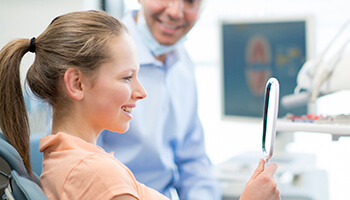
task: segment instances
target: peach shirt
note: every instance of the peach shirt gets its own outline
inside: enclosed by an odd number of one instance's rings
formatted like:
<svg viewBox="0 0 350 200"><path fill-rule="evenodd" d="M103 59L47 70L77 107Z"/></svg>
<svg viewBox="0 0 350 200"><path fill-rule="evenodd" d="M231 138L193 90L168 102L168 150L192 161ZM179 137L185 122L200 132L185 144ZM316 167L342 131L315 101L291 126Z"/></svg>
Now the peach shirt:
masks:
<svg viewBox="0 0 350 200"><path fill-rule="evenodd" d="M137 181L130 170L113 156L113 152L108 154L101 148L93 144L87 142L77 137L61 132L54 135L48 135L41 138L39 149L43 154L43 171L40 177L43 189L50 200L56 200L60 199L65 200L110 199L119 195L126 194L130 195L139 200L164 200L168 198L154 190L145 186Z"/></svg>

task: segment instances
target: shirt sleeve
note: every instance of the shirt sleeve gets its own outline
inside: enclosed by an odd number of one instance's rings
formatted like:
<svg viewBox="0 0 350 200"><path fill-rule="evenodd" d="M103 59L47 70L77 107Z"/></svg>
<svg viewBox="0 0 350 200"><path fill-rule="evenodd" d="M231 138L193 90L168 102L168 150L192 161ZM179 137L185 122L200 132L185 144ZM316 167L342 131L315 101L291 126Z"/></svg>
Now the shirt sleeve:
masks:
<svg viewBox="0 0 350 200"><path fill-rule="evenodd" d="M107 156L95 155L91 155L83 160L72 169L65 181L60 199L67 199L71 200L76 199L110 199L116 196L125 194L130 195L140 200L138 193L138 187L130 171L125 168L117 161Z"/></svg>
<svg viewBox="0 0 350 200"><path fill-rule="evenodd" d="M181 145L177 148L175 161L177 165L180 177L175 187L181 200L221 200L221 191L219 185L217 181L213 176L212 167L211 163L205 151L204 143L204 139L203 132L201 124L197 115L193 116L193 122L184 140Z"/></svg>

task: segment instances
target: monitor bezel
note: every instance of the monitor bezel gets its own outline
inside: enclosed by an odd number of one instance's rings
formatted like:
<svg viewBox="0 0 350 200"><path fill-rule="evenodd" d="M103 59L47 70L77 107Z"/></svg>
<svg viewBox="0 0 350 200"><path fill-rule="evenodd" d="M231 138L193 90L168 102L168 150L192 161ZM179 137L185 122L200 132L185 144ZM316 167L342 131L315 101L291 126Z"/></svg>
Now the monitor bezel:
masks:
<svg viewBox="0 0 350 200"><path fill-rule="evenodd" d="M314 17L309 15L294 15L292 16L261 16L257 17L237 18L236 19L230 18L222 18L218 20L219 32L219 41L220 59L219 57L220 63L219 62L220 70L220 101L221 107L220 111L221 119L227 121L245 122L258 123L262 123L262 118L258 117L249 116L231 115L225 115L224 90L224 64L223 59L224 61L223 46L223 25L228 24L244 24L265 23L294 22L301 21L305 22L305 26L306 34L305 32L306 40L306 61L314 57L315 37L314 39L315 27Z"/></svg>

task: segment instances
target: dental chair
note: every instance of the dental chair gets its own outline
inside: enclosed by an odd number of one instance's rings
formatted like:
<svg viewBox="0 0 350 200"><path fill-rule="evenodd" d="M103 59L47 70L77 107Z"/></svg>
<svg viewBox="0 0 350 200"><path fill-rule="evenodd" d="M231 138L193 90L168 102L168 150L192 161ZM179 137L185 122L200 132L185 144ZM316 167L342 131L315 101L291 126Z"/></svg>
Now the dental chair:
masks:
<svg viewBox="0 0 350 200"><path fill-rule="evenodd" d="M41 175L43 168L42 164L43 162L43 152L42 154L39 150L40 138L41 138L45 135L43 134L38 133L34 134L31 134L30 141L30 153L32 168L33 171L39 176Z"/></svg>
<svg viewBox="0 0 350 200"><path fill-rule="evenodd" d="M33 178L30 177L25 167L22 159L16 149L10 144L8 142L4 135L0 132L0 195L0 199L9 200L49 200L46 196L40 186L40 181L36 173L33 171Z"/></svg>

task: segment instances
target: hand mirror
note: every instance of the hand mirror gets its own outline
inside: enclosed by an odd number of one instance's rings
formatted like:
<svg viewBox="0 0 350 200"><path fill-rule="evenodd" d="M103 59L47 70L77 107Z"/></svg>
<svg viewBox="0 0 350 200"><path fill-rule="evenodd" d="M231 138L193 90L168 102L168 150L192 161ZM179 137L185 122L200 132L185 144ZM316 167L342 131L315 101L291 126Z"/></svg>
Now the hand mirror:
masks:
<svg viewBox="0 0 350 200"><path fill-rule="evenodd" d="M279 83L277 79L272 77L267 81L265 91L264 109L263 114L263 127L262 148L266 165L271 158L272 158L274 150L274 145L276 134L276 126L278 113L279 99Z"/></svg>

